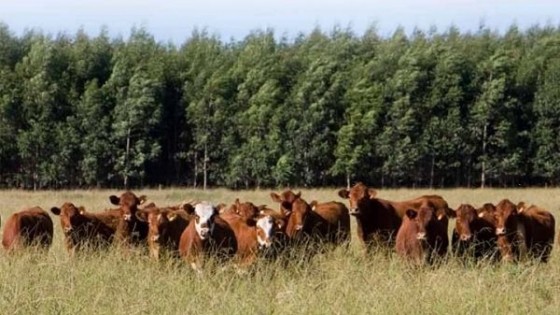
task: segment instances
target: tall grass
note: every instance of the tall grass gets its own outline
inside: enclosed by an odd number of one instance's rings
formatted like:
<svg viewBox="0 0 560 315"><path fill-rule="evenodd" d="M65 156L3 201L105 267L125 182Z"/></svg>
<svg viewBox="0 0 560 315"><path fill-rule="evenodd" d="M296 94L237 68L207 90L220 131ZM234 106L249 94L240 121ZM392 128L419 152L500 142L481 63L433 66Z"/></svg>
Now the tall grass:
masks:
<svg viewBox="0 0 560 315"><path fill-rule="evenodd" d="M232 264L218 265L210 260L201 276L180 261L168 260L155 262L141 252L123 253L115 248L105 252L95 252L70 258L65 251L58 217L52 216L55 223L54 244L47 254L31 250L11 255L0 253L0 314L272 314L395 314L412 313L497 314L558 313L560 306L560 259L556 247L548 264L491 265L464 264L453 259L439 267L410 268L392 253L380 253L364 256L353 235L353 244L348 248L338 248L307 260L303 254L288 264L281 262L258 262L248 274L238 274ZM47 210L66 201L85 206L89 211L99 211L111 207L107 196L120 193L116 191L97 190L93 191L60 191L38 192L0 191L0 214L4 222L9 214L27 206L38 205ZM522 200L542 206L559 218L560 189L477 190L455 189L434 191L446 198L453 208L464 202L480 205L485 202L497 202L506 196L515 202ZM277 208L270 200L269 191L230 191L221 189L208 191L171 189L136 191L137 194L146 194L150 200L162 205L176 204L185 199L196 199L230 203L237 197ZM405 199L433 191L421 190L382 190L378 196L390 199ZM303 190L303 197L309 200L339 200L334 189Z"/></svg>

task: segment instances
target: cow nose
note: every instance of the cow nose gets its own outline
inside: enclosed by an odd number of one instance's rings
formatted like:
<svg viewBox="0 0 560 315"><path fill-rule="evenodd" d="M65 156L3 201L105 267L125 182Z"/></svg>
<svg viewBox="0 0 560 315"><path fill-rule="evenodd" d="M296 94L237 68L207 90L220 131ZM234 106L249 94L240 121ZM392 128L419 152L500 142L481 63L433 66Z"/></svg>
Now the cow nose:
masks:
<svg viewBox="0 0 560 315"><path fill-rule="evenodd" d="M424 233L417 233L417 239L420 240L425 240L426 238L426 234Z"/></svg>
<svg viewBox="0 0 560 315"><path fill-rule="evenodd" d="M264 241L264 242L260 244L261 249L263 249L270 248L271 246L271 242L268 240Z"/></svg>
<svg viewBox="0 0 560 315"><path fill-rule="evenodd" d="M298 231L302 230L303 226L303 225L300 224L295 226L295 230Z"/></svg>
<svg viewBox="0 0 560 315"><path fill-rule="evenodd" d="M472 237L472 235L470 234L464 234L460 236L460 239L463 241L467 241L471 239Z"/></svg>
<svg viewBox="0 0 560 315"><path fill-rule="evenodd" d="M200 237L202 240L206 239L209 233L209 230L207 229L202 229L200 232Z"/></svg>
<svg viewBox="0 0 560 315"><path fill-rule="evenodd" d="M504 228L496 228L496 235L500 236L501 235L505 235L506 233L506 229Z"/></svg>
<svg viewBox="0 0 560 315"><path fill-rule="evenodd" d="M131 214L125 214L123 217L125 221L130 221L131 219Z"/></svg>
<svg viewBox="0 0 560 315"><path fill-rule="evenodd" d="M68 232L72 231L72 227L70 226L66 227L64 227L64 232Z"/></svg>
<svg viewBox="0 0 560 315"><path fill-rule="evenodd" d="M160 236L161 235L157 234L152 236L152 240L155 242L159 240Z"/></svg>
<svg viewBox="0 0 560 315"><path fill-rule="evenodd" d="M350 214L354 215L359 213L359 210L356 206L355 208L351 208L350 210Z"/></svg>

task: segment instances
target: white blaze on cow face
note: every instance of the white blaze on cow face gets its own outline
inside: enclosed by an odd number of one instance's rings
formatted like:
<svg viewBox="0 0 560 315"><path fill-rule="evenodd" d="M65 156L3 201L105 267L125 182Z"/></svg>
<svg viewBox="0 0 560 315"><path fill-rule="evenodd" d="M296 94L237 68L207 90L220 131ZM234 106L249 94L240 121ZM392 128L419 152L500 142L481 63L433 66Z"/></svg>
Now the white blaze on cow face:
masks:
<svg viewBox="0 0 560 315"><path fill-rule="evenodd" d="M212 232L214 226L213 217L215 213L215 208L210 204L204 203L200 203L195 206L195 217L196 215L195 224L195 229L201 240L205 240Z"/></svg>
<svg viewBox="0 0 560 315"><path fill-rule="evenodd" d="M258 219L256 223L257 231L257 240L260 247L265 247L267 248L271 246L272 242L273 229L274 225L274 221L271 216L267 215Z"/></svg>

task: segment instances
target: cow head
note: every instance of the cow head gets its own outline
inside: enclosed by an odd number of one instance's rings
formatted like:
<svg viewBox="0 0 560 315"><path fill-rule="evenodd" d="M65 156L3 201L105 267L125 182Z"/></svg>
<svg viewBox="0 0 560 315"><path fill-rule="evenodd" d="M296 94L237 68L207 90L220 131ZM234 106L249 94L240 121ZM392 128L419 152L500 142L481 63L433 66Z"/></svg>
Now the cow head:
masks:
<svg viewBox="0 0 560 315"><path fill-rule="evenodd" d="M147 222L149 227L148 238L151 253L154 258L159 258L159 249L162 243L167 237L167 233L169 232L171 223L178 218L184 210L162 209L153 207L146 209L138 210L136 213L136 218L140 221Z"/></svg>
<svg viewBox="0 0 560 315"><path fill-rule="evenodd" d="M287 219L285 231L286 235L290 238L296 238L302 234L308 214L312 211L310 205L302 199L300 198L290 204L286 202L282 205L288 207L288 211L289 215Z"/></svg>
<svg viewBox="0 0 560 315"><path fill-rule="evenodd" d="M483 206L478 209L477 210L477 217L495 226L496 224L495 216L496 208L492 203L485 203Z"/></svg>
<svg viewBox="0 0 560 315"><path fill-rule="evenodd" d="M516 229L517 221L517 217L518 213L516 205L509 200L508 199L504 199L497 204L495 212L496 230L496 235L500 236L505 235L512 232Z"/></svg>
<svg viewBox="0 0 560 315"><path fill-rule="evenodd" d="M232 211L245 219L250 219L255 218L258 214L260 210L259 207L255 206L253 203L249 202L245 202L241 203L239 199L236 199L234 204L231 207Z"/></svg>
<svg viewBox="0 0 560 315"><path fill-rule="evenodd" d="M274 226L275 233L285 233L286 222L287 218L282 214L272 209L267 208L265 205L262 205L257 208L259 208L259 212L258 217L269 216L273 217L275 228Z"/></svg>
<svg viewBox="0 0 560 315"><path fill-rule="evenodd" d="M522 201L517 204L517 212L519 213L521 213L530 207L524 202Z"/></svg>
<svg viewBox="0 0 560 315"><path fill-rule="evenodd" d="M416 234L416 239L422 242L426 242L428 236L427 229L428 231L428 226L431 222L435 220L433 209L429 207L422 207L417 211L413 209L408 209L405 213L408 219L413 222L415 226Z"/></svg>
<svg viewBox="0 0 560 315"><path fill-rule="evenodd" d="M61 226L65 234L71 233L75 227L79 225L83 220L83 214L85 213L85 209L82 207L77 207L71 203L64 203L61 208L55 207L51 207L51 212L56 215L60 216Z"/></svg>
<svg viewBox="0 0 560 315"><path fill-rule="evenodd" d="M280 203L281 207L280 208L282 214L286 216L291 214L291 206L293 202L301 198L301 192L298 192L297 194L290 190L287 190L283 192L280 195L273 192L270 194L271 198L274 202Z"/></svg>
<svg viewBox="0 0 560 315"><path fill-rule="evenodd" d="M475 221L477 217L477 213L476 209L472 206L468 204L461 204L455 212L456 220L456 231L461 241L468 241L472 239L473 235L472 236L471 224Z"/></svg>
<svg viewBox="0 0 560 315"><path fill-rule="evenodd" d="M275 221L269 214L264 216L260 216L256 221L256 228L257 240L260 248L270 248L274 240L275 230Z"/></svg>
<svg viewBox="0 0 560 315"><path fill-rule="evenodd" d="M215 223L215 217L218 213L217 209L212 205L208 203L204 202L196 205L194 209L194 222L196 231L201 240L204 240L211 236L213 232Z"/></svg>
<svg viewBox="0 0 560 315"><path fill-rule="evenodd" d="M368 188L364 183L358 182L349 190L347 189L341 189L338 193L339 196L344 199L349 199L350 210L350 214L354 215L358 215L363 214L362 211L367 208L367 203L376 197L377 193L374 189Z"/></svg>
<svg viewBox="0 0 560 315"><path fill-rule="evenodd" d="M119 206L121 210L122 218L126 221L130 221L135 220L135 214L138 209L138 206L143 204L148 198L144 195L137 197L133 192L127 191L119 197L112 195L109 198L111 203Z"/></svg>

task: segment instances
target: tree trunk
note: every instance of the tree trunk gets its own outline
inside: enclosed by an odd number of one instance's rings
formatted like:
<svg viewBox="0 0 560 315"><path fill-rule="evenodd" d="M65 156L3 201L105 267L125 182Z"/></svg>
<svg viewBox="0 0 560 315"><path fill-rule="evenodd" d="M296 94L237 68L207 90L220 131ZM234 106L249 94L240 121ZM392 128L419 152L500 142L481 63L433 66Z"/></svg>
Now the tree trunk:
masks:
<svg viewBox="0 0 560 315"><path fill-rule="evenodd" d="M346 176L346 181L347 189L349 190L351 188L350 183L351 185L350 180L350 175L348 172Z"/></svg>
<svg viewBox="0 0 560 315"><path fill-rule="evenodd" d="M434 175L435 156L435 155L432 154L431 164L430 177L430 181L429 185L430 189L433 189Z"/></svg>
<svg viewBox="0 0 560 315"><path fill-rule="evenodd" d="M486 122L483 129L482 149L482 153L481 174L481 189L485 188L486 174L485 175L486 169L486 149L487 143L486 139L487 135L487 128L488 124Z"/></svg>
<svg viewBox="0 0 560 315"><path fill-rule="evenodd" d="M194 153L194 169L193 188L196 188L197 186L198 167L198 153L196 150Z"/></svg>
<svg viewBox="0 0 560 315"><path fill-rule="evenodd" d="M203 168L203 190L206 190L207 188L207 164L208 160L207 143L205 143L204 145L204 149Z"/></svg>
<svg viewBox="0 0 560 315"><path fill-rule="evenodd" d="M127 189L128 189L128 166L129 162L130 142L130 138L131 128L129 127L127 131L126 147L125 154L124 176L124 188Z"/></svg>

